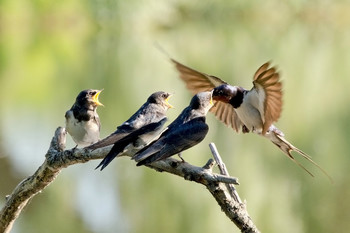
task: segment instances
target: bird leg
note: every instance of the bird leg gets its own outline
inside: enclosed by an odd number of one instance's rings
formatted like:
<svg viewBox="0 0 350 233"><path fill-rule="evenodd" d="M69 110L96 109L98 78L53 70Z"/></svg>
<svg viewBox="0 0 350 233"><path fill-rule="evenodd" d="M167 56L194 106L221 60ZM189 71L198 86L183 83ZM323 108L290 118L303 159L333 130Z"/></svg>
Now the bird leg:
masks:
<svg viewBox="0 0 350 233"><path fill-rule="evenodd" d="M178 153L179 158L183 161L182 162L186 163L184 162L186 162L181 155L183 153L179 152L181 153Z"/></svg>
<svg viewBox="0 0 350 233"><path fill-rule="evenodd" d="M242 127L242 133L249 133L250 131L244 124Z"/></svg>

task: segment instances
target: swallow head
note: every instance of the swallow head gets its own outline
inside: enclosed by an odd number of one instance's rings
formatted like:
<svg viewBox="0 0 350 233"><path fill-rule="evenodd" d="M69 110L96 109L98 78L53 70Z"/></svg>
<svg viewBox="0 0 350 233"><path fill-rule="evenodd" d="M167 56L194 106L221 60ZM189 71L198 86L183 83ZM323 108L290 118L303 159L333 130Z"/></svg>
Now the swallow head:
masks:
<svg viewBox="0 0 350 233"><path fill-rule="evenodd" d="M205 114L208 112L213 105L212 91L210 91L205 92L201 92L195 95L192 99L190 105L192 109L195 109L204 110Z"/></svg>
<svg viewBox="0 0 350 233"><path fill-rule="evenodd" d="M165 107L166 109L173 108L175 108L168 102L172 94L167 92L159 91L154 93L148 98L148 102L158 104Z"/></svg>
<svg viewBox="0 0 350 233"><path fill-rule="evenodd" d="M237 92L237 87L228 85L227 84L223 84L213 89L213 98L215 101L219 101L227 103L235 96L236 96Z"/></svg>
<svg viewBox="0 0 350 233"><path fill-rule="evenodd" d="M101 90L87 89L89 90L84 90L79 93L76 99L76 103L81 106L89 107L90 106L96 107L99 106L103 106L103 105L99 100L98 98L102 90Z"/></svg>

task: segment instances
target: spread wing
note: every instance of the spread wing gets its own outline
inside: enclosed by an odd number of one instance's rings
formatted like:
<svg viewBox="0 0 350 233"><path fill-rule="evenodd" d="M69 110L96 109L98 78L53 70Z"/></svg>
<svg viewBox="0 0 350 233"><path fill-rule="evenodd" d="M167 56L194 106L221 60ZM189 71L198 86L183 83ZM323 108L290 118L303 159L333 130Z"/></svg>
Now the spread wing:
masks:
<svg viewBox="0 0 350 233"><path fill-rule="evenodd" d="M137 166L148 164L159 160L167 158L173 155L181 152L194 146L200 142L204 139L209 129L207 125L204 120L199 118L196 118L180 126L164 132L164 136L162 136L156 141L145 148L138 154L133 158L138 162Z"/></svg>
<svg viewBox="0 0 350 233"><path fill-rule="evenodd" d="M253 83L255 89L259 95L259 97L264 99L263 104L263 110L264 114L263 119L263 134L265 134L273 122L277 121L279 119L282 109L282 84L279 78L279 74L274 67L269 68L270 65L268 61L260 67L256 72L254 76Z"/></svg>
<svg viewBox="0 0 350 233"><path fill-rule="evenodd" d="M173 59L171 59L171 60L180 74L180 78L186 83L186 87L193 93L191 94L196 94L200 92L209 91L210 91L214 88L223 84L227 84L226 82L214 76L205 74L188 67L180 63Z"/></svg>
<svg viewBox="0 0 350 233"><path fill-rule="evenodd" d="M228 103L220 102L221 101L216 101L215 105L210 109L210 112L214 113L217 119L218 119L229 127L231 127L237 132L239 132L243 125L243 123L241 122L234 109L233 106Z"/></svg>
<svg viewBox="0 0 350 233"><path fill-rule="evenodd" d="M229 84L221 79L220 78L197 71L182 64L171 58L171 60L180 74L180 78L186 83L186 86L193 94L197 94L198 92L209 91L218 86L225 84ZM217 118L228 126L234 128L238 133L243 124L239 119L233 107L229 103L217 102L213 105L215 106L211 108L210 112L214 113Z"/></svg>

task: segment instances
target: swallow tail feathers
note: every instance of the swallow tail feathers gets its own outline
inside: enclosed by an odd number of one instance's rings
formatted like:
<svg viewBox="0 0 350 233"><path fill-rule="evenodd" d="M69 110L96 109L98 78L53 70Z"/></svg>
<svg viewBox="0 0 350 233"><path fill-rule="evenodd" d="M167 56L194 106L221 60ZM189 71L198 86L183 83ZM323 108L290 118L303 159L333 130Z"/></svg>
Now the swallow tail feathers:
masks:
<svg viewBox="0 0 350 233"><path fill-rule="evenodd" d="M311 157L301 150L294 146L284 138L284 134L274 126L272 125L267 133L263 135L267 138L284 152L287 156L289 158L300 167L313 177L314 177L314 175L295 159L291 152L294 151L300 154L303 158L307 160L317 167L320 171L326 175L329 180L333 183L333 181L329 174L323 169L315 162L311 159Z"/></svg>

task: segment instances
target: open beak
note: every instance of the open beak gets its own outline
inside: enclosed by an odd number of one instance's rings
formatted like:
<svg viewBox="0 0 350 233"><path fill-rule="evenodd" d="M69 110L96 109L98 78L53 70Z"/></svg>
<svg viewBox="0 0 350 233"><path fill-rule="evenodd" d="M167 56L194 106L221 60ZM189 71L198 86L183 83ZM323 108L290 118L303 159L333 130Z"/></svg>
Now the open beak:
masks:
<svg viewBox="0 0 350 233"><path fill-rule="evenodd" d="M215 105L213 103L213 91L211 91L210 104L211 106Z"/></svg>
<svg viewBox="0 0 350 233"><path fill-rule="evenodd" d="M166 106L168 106L170 108L174 108L174 106L173 106L168 102L170 98L172 95L171 93L166 100L165 98L165 102Z"/></svg>
<svg viewBox="0 0 350 233"><path fill-rule="evenodd" d="M103 90L103 89L99 91L92 97L94 102L95 103L99 106L104 106L101 102L100 103L98 98L100 94Z"/></svg>

